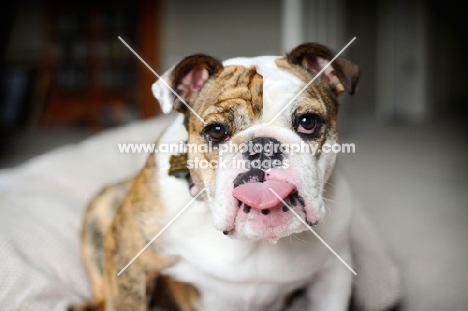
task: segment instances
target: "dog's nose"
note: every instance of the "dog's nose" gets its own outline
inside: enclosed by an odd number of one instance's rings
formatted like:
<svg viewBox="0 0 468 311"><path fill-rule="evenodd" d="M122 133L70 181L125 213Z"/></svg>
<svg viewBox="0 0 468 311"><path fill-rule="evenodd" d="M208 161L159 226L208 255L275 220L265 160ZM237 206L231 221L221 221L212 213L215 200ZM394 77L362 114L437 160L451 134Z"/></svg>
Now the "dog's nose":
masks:
<svg viewBox="0 0 468 311"><path fill-rule="evenodd" d="M243 155L245 160L249 161L252 165L252 167L265 170L272 168L276 168L282 166L285 156L282 151L281 144L278 140L270 137L258 137L249 141L247 151Z"/></svg>

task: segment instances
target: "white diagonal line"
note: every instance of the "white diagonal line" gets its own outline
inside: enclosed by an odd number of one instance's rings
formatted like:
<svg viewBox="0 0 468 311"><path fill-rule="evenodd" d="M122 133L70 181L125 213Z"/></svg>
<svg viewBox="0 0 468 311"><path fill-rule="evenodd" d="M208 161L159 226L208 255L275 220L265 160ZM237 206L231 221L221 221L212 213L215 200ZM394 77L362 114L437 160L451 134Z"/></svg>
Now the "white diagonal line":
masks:
<svg viewBox="0 0 468 311"><path fill-rule="evenodd" d="M159 233L148 242L145 247L142 248L134 257L117 275L118 276L124 272L149 246L149 245L157 239L174 221L201 195L202 191L203 192L207 189L205 188L204 188L191 200L162 228Z"/></svg>
<svg viewBox="0 0 468 311"><path fill-rule="evenodd" d="M169 84L165 81L138 55L120 36L118 38L135 56L140 59L140 60L152 73L156 75L159 80L167 87L169 88L169 89L188 109L205 124L208 124L186 103L184 99L183 99L171 88Z"/></svg>
<svg viewBox="0 0 468 311"><path fill-rule="evenodd" d="M324 66L320 72L310 81L286 104L278 113L273 119L268 122L268 124L271 124L288 106L294 102L296 98L314 82L331 64L343 53L356 38L355 36L354 38L349 41L347 45L343 48L341 50L338 54L337 53L333 59Z"/></svg>
<svg viewBox="0 0 468 311"><path fill-rule="evenodd" d="M268 189L287 207L305 226L323 243L340 261L355 275L357 275L357 273L339 256L312 228L303 220L301 216L296 213L279 195L271 188Z"/></svg>

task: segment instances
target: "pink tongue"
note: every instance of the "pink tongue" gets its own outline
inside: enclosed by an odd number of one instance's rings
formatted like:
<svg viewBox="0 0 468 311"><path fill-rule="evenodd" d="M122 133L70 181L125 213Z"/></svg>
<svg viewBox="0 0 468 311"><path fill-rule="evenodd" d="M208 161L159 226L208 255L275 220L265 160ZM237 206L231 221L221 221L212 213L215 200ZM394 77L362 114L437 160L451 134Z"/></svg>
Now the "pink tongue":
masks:
<svg viewBox="0 0 468 311"><path fill-rule="evenodd" d="M268 189L271 188L277 195L283 199L290 195L292 193L296 191L296 187L288 182L272 180L269 180L262 183L247 183L240 185L233 190L233 196L240 201L253 208L262 210L274 207L280 204L282 202Z"/></svg>

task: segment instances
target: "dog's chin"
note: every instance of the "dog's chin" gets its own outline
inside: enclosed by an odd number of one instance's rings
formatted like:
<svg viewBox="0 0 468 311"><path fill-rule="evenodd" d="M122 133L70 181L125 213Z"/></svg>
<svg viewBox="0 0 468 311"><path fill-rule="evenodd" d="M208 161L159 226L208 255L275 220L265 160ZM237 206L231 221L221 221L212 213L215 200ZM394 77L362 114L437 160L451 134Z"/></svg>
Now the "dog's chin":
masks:
<svg viewBox="0 0 468 311"><path fill-rule="evenodd" d="M236 239L246 240L266 240L275 243L280 239L295 234L300 233L308 229L305 224L311 226L315 226L318 222L318 217L306 211L312 208L298 198L298 194L294 194L284 200L288 205L281 203L274 207L267 210L262 210L250 208L243 203L236 200L237 206L237 211L235 214L234 228L229 232L229 236Z"/></svg>
<svg viewBox="0 0 468 311"><path fill-rule="evenodd" d="M275 243L280 239L295 233L299 233L307 229L300 220L290 212L283 212L281 205L275 208L270 210L269 215L266 216L257 210L252 210L247 214L241 209L237 212L235 223L235 228L231 233L233 238L255 240L266 240Z"/></svg>

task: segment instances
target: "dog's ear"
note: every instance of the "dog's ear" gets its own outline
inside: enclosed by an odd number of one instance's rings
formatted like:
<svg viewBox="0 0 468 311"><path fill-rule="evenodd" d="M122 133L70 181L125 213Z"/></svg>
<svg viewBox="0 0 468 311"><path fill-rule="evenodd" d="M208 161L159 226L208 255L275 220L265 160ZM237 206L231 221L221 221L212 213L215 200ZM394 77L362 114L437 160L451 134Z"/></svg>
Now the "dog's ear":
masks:
<svg viewBox="0 0 468 311"><path fill-rule="evenodd" d="M183 101L190 105L190 103L203 87L206 81L213 75L220 71L223 66L219 61L212 57L204 55L194 55L186 58L162 75L160 79L151 87L154 95L159 102L164 113L168 113L173 109L179 112L185 112L187 108ZM175 96L172 91L168 88L168 85L177 93L179 97Z"/></svg>
<svg viewBox="0 0 468 311"><path fill-rule="evenodd" d="M287 54L287 58L290 63L298 65L306 69L314 75L318 74L333 58L336 55L326 47L316 43L306 43L297 47ZM358 66L345 59L339 57L323 72L319 78L330 84L337 96L341 94L345 89L352 95L359 79L359 70Z"/></svg>

